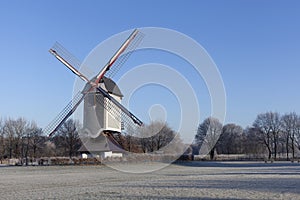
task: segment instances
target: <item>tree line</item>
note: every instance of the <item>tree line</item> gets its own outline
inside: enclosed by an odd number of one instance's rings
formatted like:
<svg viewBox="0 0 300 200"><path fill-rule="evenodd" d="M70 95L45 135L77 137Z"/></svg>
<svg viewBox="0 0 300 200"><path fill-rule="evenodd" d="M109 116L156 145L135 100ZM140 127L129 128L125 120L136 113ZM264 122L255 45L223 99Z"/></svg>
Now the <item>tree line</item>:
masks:
<svg viewBox="0 0 300 200"><path fill-rule="evenodd" d="M300 116L293 112L282 115L277 112L267 112L265 113L258 114L252 125L247 127L244 129L240 126L233 123L227 124L223 126L218 119L212 118L211 117L204 120L199 126L195 138L194 147L193 149L195 154L205 153L205 150L209 150L210 159L215 159L215 153L222 154L236 154L259 155L267 155L267 159L278 159L279 154L289 160L294 160L297 156L296 152L300 150Z"/></svg>
<svg viewBox="0 0 300 200"><path fill-rule="evenodd" d="M252 125L245 128L233 123L222 125L218 119L210 117L200 123L196 132L194 142L190 153L204 155L208 154L211 159L215 158L216 154L235 154L258 155L265 155L269 159L277 159L279 155L284 157L288 160L293 160L297 157L297 153L300 149L300 116L293 112L282 115L277 112L267 112L258 114ZM31 159L55 156L70 157L79 155L78 149L82 146L82 141L76 128L76 122L70 119L64 123L53 137L49 138L43 134L42 129L38 127L34 121L29 121L23 118L12 119L12 117L4 120L0 120L0 160L2 164L3 159L18 158L27 164ZM128 132L125 134L119 134L118 141L126 151L138 153L150 153L158 151L163 151L168 153L177 152L181 152L185 146L180 138L179 134L172 130L167 124L160 122L152 122L152 123L137 130ZM167 145L171 142L176 145ZM172 149L165 147L172 146Z"/></svg>
<svg viewBox="0 0 300 200"><path fill-rule="evenodd" d="M78 155L78 150L81 145L78 133L77 133L74 121L72 119L65 122L54 137L50 139L42 133L42 129L38 127L34 121L29 121L24 118L19 118L15 119L9 118L4 120L0 120L0 162L2 163L3 159L7 159L16 158L20 159L22 163L27 165L30 160L34 160L41 157L60 156L74 156Z"/></svg>
<svg viewBox="0 0 300 200"><path fill-rule="evenodd" d="M152 121L149 125L145 125L134 130L129 130L125 134L121 136L121 144L124 150L129 152L140 153L152 153L162 151L165 153L175 153L182 152L184 148L184 145L180 137L179 133L177 133L165 123L160 121ZM172 143L172 145L168 144Z"/></svg>
<svg viewBox="0 0 300 200"><path fill-rule="evenodd" d="M69 157L78 156L80 152L77 152L83 144L82 141L85 141L85 136L80 137L79 133L76 127L76 122L72 119L67 120L58 130L54 136L50 138L43 134L42 129L38 127L34 121L29 121L24 118L19 118L15 119L9 118L4 120L0 120L0 158L1 164L4 159L19 158L23 164L27 165L29 161L34 160L37 158L46 157ZM182 151L183 144L179 137L180 136L166 124L161 122L153 122L150 124L134 130L129 131L125 134L121 134L115 135L115 138L125 151L137 153L149 153L158 151L164 149L164 151L171 153L176 151L178 152ZM163 148L171 142L176 143L175 148Z"/></svg>

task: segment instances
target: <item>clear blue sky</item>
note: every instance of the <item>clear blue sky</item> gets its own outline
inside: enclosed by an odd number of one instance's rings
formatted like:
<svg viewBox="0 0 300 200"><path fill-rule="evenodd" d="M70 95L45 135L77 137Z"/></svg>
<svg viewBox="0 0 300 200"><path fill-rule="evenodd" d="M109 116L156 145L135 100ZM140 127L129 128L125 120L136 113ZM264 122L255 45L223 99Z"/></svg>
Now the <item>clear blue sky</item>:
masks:
<svg viewBox="0 0 300 200"><path fill-rule="evenodd" d="M64 106L71 99L75 76L71 73L48 52L55 41L59 41L69 50L81 60L100 42L115 34L129 29L149 26L170 28L183 33L193 38L207 50L217 65L224 81L227 95L227 111L226 122L234 122L243 126L251 125L257 114L267 111L277 111L283 113L293 111L300 113L300 11L300 1L269 1L265 0L233 1L122 1L52 1L0 1L0 8L0 71L1 83L0 114L1 118L22 116L30 120L34 120L43 128Z"/></svg>

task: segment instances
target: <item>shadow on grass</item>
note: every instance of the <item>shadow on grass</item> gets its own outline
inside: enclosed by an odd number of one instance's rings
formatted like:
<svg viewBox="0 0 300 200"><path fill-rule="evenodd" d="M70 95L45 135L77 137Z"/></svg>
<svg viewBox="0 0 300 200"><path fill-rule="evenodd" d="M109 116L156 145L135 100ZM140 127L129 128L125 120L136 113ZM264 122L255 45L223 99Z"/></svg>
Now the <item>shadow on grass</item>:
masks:
<svg viewBox="0 0 300 200"><path fill-rule="evenodd" d="M264 168L277 167L286 167L299 166L300 168L300 164L298 163L285 162L279 161L281 162L267 163L262 162L258 161L256 162L250 161L252 162L242 161L228 161L224 162L220 161L176 161L172 164L189 167L212 167L219 168L217 167L224 168L224 167L231 168L255 168L260 167Z"/></svg>

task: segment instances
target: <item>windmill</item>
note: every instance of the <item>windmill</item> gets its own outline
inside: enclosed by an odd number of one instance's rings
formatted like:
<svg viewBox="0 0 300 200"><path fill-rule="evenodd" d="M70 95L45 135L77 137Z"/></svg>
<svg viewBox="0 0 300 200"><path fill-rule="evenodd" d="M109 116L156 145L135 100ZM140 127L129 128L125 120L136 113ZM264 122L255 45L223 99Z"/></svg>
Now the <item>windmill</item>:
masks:
<svg viewBox="0 0 300 200"><path fill-rule="evenodd" d="M142 126L144 123L128 110L120 103L123 96L119 88L111 78L128 58L143 38L143 34L136 29L135 29L121 46L100 71L97 75L90 79L78 70L77 69L80 65L60 44L56 43L49 51L53 55L69 69L86 83L82 91L78 92L62 111L58 115L43 131L50 137L54 135L62 125L75 111L82 102L84 102L83 121L83 126L82 130L91 137L94 138L101 136L109 137L111 141L115 142L113 135L116 133L120 133L124 126L132 127L133 126Z"/></svg>

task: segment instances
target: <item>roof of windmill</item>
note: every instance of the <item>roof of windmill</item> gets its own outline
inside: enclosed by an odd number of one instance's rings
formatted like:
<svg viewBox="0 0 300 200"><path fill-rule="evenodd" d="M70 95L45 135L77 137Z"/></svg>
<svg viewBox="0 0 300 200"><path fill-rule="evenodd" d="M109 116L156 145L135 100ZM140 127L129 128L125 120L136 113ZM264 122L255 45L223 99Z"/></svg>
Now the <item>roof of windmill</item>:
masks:
<svg viewBox="0 0 300 200"><path fill-rule="evenodd" d="M116 83L111 79L107 77L104 76L103 78L103 82L106 88L106 89L108 92L109 93L113 94L120 97L123 97L123 95L120 90Z"/></svg>

